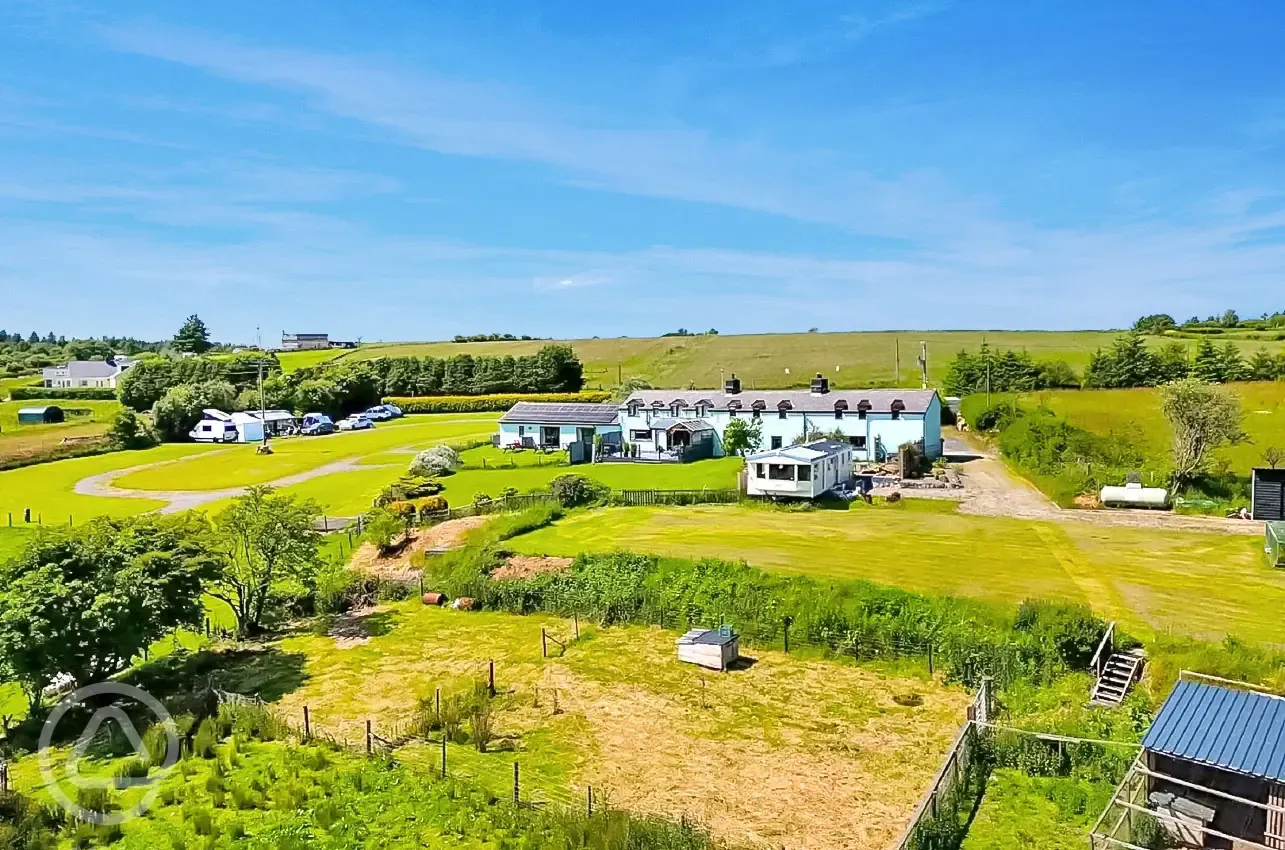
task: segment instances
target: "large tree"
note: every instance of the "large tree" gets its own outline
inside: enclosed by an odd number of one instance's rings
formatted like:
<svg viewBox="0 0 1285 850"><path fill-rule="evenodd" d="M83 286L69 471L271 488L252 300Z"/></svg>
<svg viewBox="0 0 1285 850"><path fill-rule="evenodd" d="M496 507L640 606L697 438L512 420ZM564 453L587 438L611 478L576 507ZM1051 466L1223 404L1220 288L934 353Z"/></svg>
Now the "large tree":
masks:
<svg viewBox="0 0 1285 850"><path fill-rule="evenodd" d="M1238 398L1197 378L1189 378L1161 386L1162 410L1172 429L1173 435L1172 458L1173 462L1172 483L1175 488L1184 487L1204 471L1214 451L1221 447L1242 442L1248 439L1242 428L1242 413Z"/></svg>
<svg viewBox="0 0 1285 850"><path fill-rule="evenodd" d="M0 668L20 684L34 709L44 688L60 675L68 675L76 687L100 681L122 669L147 646L179 626L200 624L203 613L201 598L203 582L214 576L218 560L208 553L209 526L201 516L189 514L176 517L98 518L76 529L42 529L19 557L0 565Z"/></svg>
<svg viewBox="0 0 1285 850"><path fill-rule="evenodd" d="M729 455L744 454L757 450L762 445L762 436L761 421L741 418L733 418L725 428L722 439L724 452Z"/></svg>
<svg viewBox="0 0 1285 850"><path fill-rule="evenodd" d="M154 425L158 434L166 441L180 441L186 439L189 432L201 419L203 410L211 408L227 411L234 406L236 395L235 386L225 381L214 380L191 384L183 384L172 387L157 401L152 410Z"/></svg>
<svg viewBox="0 0 1285 850"><path fill-rule="evenodd" d="M195 354L201 354L209 350L212 346L208 329L198 315L192 314L186 320L174 337L173 342L174 348L181 352Z"/></svg>
<svg viewBox="0 0 1285 850"><path fill-rule="evenodd" d="M222 569L211 587L210 593L231 605L238 620L239 635L251 634L261 630L266 607L274 582L293 579L307 586L313 585L319 564L317 549L319 538L314 523L321 514L319 506L311 500L302 500L293 495L275 492L272 487L256 486L233 501L217 518L223 560Z"/></svg>

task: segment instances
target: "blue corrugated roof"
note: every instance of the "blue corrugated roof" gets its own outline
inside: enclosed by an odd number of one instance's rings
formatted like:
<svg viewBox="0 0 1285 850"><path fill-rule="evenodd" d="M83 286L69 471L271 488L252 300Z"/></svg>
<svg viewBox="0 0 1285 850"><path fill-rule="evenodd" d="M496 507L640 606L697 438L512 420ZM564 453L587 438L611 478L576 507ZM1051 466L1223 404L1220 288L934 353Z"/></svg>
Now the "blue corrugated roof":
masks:
<svg viewBox="0 0 1285 850"><path fill-rule="evenodd" d="M1162 754L1264 779L1285 782L1285 699L1261 693L1235 690L1183 679L1176 686L1162 707L1143 742L1144 748Z"/></svg>

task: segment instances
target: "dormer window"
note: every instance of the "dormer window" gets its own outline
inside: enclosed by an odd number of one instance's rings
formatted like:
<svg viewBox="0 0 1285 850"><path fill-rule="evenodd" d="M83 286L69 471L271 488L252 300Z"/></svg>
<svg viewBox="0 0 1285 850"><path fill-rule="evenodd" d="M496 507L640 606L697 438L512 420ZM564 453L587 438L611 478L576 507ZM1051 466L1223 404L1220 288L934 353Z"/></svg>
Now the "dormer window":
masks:
<svg viewBox="0 0 1285 850"><path fill-rule="evenodd" d="M788 413L792 408L792 404L787 400L783 400L778 405L778 418L784 420L788 418Z"/></svg>
<svg viewBox="0 0 1285 850"><path fill-rule="evenodd" d="M867 414L872 408L871 403L865 399L859 401L857 406L858 418L863 420L867 418Z"/></svg>
<svg viewBox="0 0 1285 850"><path fill-rule="evenodd" d="M703 418L709 416L709 406L703 402L698 402L695 407L695 414L697 418Z"/></svg>
<svg viewBox="0 0 1285 850"><path fill-rule="evenodd" d="M676 418L680 417L683 409L683 406L681 402L673 402L670 407L670 412L672 417Z"/></svg>
<svg viewBox="0 0 1285 850"><path fill-rule="evenodd" d="M834 406L834 416L837 421L843 419L845 412L849 406L845 400L838 400Z"/></svg>
<svg viewBox="0 0 1285 850"><path fill-rule="evenodd" d="M901 413L905 410L905 406L901 399L895 399L891 405L891 418L895 420L900 418Z"/></svg>
<svg viewBox="0 0 1285 850"><path fill-rule="evenodd" d="M631 400L627 405L628 416L637 417L643 402L636 400Z"/></svg>

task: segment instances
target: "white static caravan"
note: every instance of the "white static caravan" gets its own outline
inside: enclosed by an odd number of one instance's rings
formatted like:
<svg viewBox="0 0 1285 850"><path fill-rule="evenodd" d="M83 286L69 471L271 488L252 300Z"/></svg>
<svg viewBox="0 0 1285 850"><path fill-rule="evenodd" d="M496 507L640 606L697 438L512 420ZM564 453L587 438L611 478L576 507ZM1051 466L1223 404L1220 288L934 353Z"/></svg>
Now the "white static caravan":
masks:
<svg viewBox="0 0 1285 850"><path fill-rule="evenodd" d="M758 496L813 499L850 483L852 479L853 452L850 444L831 441L818 441L809 444L789 447L751 454L747 458L746 491L748 495Z"/></svg>
<svg viewBox="0 0 1285 850"><path fill-rule="evenodd" d="M717 629L693 629L686 633L676 641L678 660L715 670L724 671L739 658L739 637L730 627L724 626Z"/></svg>
<svg viewBox="0 0 1285 850"><path fill-rule="evenodd" d="M234 442L238 441L238 430L232 419L231 415L216 409L204 409L203 417L189 433L191 439L198 442L212 442L217 443Z"/></svg>

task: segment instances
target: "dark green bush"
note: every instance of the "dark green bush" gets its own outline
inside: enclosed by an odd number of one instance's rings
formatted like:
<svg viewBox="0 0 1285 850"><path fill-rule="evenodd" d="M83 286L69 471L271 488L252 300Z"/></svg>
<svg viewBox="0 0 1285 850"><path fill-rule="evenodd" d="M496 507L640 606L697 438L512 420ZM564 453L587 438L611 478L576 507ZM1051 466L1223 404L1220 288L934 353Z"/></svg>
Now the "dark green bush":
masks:
<svg viewBox="0 0 1285 850"><path fill-rule="evenodd" d="M37 387L15 387L10 389L8 397L12 400L116 400L116 390L109 388L85 387L63 388Z"/></svg>
<svg viewBox="0 0 1285 850"><path fill-rule="evenodd" d="M606 485L582 475L568 474L554 478L549 485L549 490L563 508L569 508L591 504L604 503L610 493L610 488Z"/></svg>
<svg viewBox="0 0 1285 850"><path fill-rule="evenodd" d="M604 403L610 400L611 394L603 390L562 393L470 395L454 395L419 397L388 396L382 402L395 404L406 413L448 413L505 411L520 401L537 402Z"/></svg>

